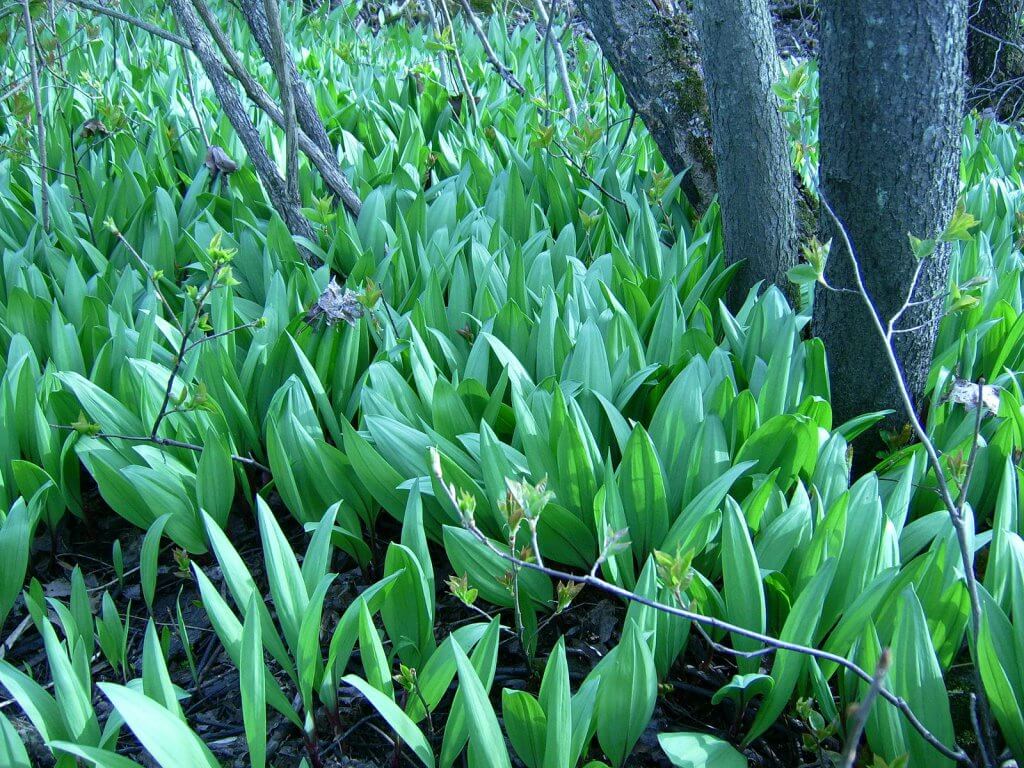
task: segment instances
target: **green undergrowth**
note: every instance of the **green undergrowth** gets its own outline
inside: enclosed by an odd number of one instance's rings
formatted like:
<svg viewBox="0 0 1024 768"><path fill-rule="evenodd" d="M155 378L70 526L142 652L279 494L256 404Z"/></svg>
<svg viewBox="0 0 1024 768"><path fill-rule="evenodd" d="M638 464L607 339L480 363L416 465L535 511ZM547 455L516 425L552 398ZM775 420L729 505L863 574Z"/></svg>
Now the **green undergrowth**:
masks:
<svg viewBox="0 0 1024 768"><path fill-rule="evenodd" d="M617 646L571 681L565 643L541 633L554 612L573 622L573 591L541 574L513 569L462 525L466 509L497 550L541 553L546 564L583 574L594 565L608 582L763 633L828 650L873 671L883 647L893 656L887 685L947 747L969 730L944 682L951 669L976 662L1008 750L1024 758L1024 546L1018 500L1024 425L1018 376L1024 355L1021 285L1021 139L1014 129L972 117L965 121L962 201L969 225L958 242L929 387L927 424L954 484L965 478L977 414L945 399L954 375L999 386L998 407L985 416L968 492L985 611L978 649L966 648L969 603L958 547L921 447L896 432L875 471L850 481L855 438L884 414L833 423L826 348L810 334L809 304L794 311L778 288L757 291L732 312L723 303L734 268L724 264L718 208L697 218L594 47L566 35L574 89L586 116L570 127L555 79L544 88L543 45L534 26L487 25L496 50L532 95L523 99L491 70L472 31L459 32L459 47L478 98L479 124L439 83L436 59L444 50L423 27L394 23L372 36L338 12L293 21L293 51L364 208L356 220L332 206L315 171L302 165L300 190L319 242L301 244L326 264L311 270L244 161L225 186L212 186L187 82L210 140L240 162L245 156L195 63L188 72L173 45L69 11L58 22L65 85L54 79L47 112L51 233L41 230L30 104L21 93L0 106L4 128L0 170L0 618L9 633L26 616L44 641L48 675L0 660L0 686L18 703L59 765L132 766L139 753L125 726L159 765L221 765L183 715L183 670L170 669L154 624L128 654L128 631L109 592L93 612L78 573L64 602L25 580L35 537L79 519L114 513L147 532L136 577L151 604L163 541L173 544L238 675L250 764L263 765L269 706L305 734L312 757L355 691L372 705L419 763L507 765L516 760L532 768L625 763L697 637L689 622L633 603L616 628ZM660 725L663 753L677 765L739 766L785 712L797 715L809 753L832 753L868 684L833 664L786 652L722 662L726 683L716 698L734 702L742 730L729 734ZM817 148L814 65L791 63L780 88L790 120L795 168L813 189ZM882 700L866 723L867 746L886 765L952 765ZM502 627L536 670L536 684L519 691L494 684ZM322 621L336 573L355 564L376 575L334 624ZM438 599L446 590L501 617L439 632ZM306 317L333 276L354 294L347 322ZM232 514L258 521L262 549L255 569L223 533ZM0 764L30 764L6 709L0 712ZM6 18L6 69L25 68L21 27ZM241 53L271 90L273 78L240 28L230 29ZM276 518L290 515L309 532L308 542L288 540ZM431 451L463 500L453 505L432 466ZM712 639L751 652L761 644L711 631ZM273 155L284 160L283 138L260 121ZM90 661L98 653L109 665L99 681ZM105 131L82 130L98 116Z"/></svg>

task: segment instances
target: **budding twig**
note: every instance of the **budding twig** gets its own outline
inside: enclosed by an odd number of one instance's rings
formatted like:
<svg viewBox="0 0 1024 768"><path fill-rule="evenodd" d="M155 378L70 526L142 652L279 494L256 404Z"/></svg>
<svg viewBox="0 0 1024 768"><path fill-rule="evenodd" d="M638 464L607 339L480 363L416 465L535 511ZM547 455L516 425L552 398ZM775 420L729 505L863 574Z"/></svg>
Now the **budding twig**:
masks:
<svg viewBox="0 0 1024 768"><path fill-rule="evenodd" d="M632 602L720 631L752 639L778 650L790 651L835 664L848 670L865 682L872 683L874 676L855 663L835 653L787 641L685 608L674 606L643 596L595 576L593 571L586 575L572 573L522 559L498 547L478 528L471 514L463 514L463 525L476 539L495 555L518 567L533 570L563 581L590 586L621 599ZM934 748L946 757L967 765L973 765L970 755L957 746L951 748L938 739L919 718L905 700L882 687L878 694L897 709L914 729ZM446 482L443 477L439 454L432 450L432 469L449 499L458 509L462 509L454 485ZM732 649L725 649L732 653L737 653Z"/></svg>

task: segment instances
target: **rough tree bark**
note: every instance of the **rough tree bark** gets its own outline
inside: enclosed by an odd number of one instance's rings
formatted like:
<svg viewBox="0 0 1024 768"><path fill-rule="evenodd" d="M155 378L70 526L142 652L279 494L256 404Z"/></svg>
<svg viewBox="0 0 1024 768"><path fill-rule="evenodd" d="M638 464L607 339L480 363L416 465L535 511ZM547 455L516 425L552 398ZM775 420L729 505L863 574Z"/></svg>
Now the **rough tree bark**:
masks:
<svg viewBox="0 0 1024 768"><path fill-rule="evenodd" d="M259 134L234 87L228 78L214 49L212 40L199 18L190 0L170 0L170 4L179 28L189 40L193 51L199 60L227 116L247 153L271 203L281 216L291 233L315 241L316 237L312 226L295 203L288 199L284 180L270 158ZM311 255L304 249L299 249L309 261Z"/></svg>
<svg viewBox="0 0 1024 768"><path fill-rule="evenodd" d="M317 145L326 154L334 155L334 150L312 98L290 56L285 64L288 69L288 81L291 82L297 120L302 129ZM239 4L247 25L263 56L273 68L276 55L267 18L262 0L240 0Z"/></svg>
<svg viewBox="0 0 1024 768"><path fill-rule="evenodd" d="M669 16L659 12L652 0L582 0L581 7L590 29L623 87L630 104L643 120L669 166L676 173L689 169L683 183L684 193L699 213L705 211L716 191L715 163L711 148L709 110L695 40L688 19L681 13Z"/></svg>
<svg viewBox="0 0 1024 768"><path fill-rule="evenodd" d="M919 0L913 3L894 3L890 0L821 0L821 191L848 231L857 253L865 284L884 322L895 314L906 300L917 264L907 234L932 239L947 225L957 197L963 91L963 59L966 41L967 0ZM882 342L872 330L865 307L858 296L819 288L815 310L815 330L825 343L830 359L833 409L836 423L869 411L898 406L897 386L884 358ZM944 300L928 300L946 291L950 245L940 244L921 272L911 299L923 302L904 313L899 327L912 330L894 335L894 347L917 407L924 390ZM840 290L854 288L853 266L836 237L826 272L829 283ZM823 218L823 230L834 232L832 220Z"/></svg>
<svg viewBox="0 0 1024 768"><path fill-rule="evenodd" d="M298 86L298 75L291 58L287 51L280 16L280 9L276 4L276 0L263 0L265 15L270 33L272 53L270 61L277 80L281 99L281 109L285 122L286 150L286 192L290 200L301 204L298 180L298 165L297 126L295 102L295 92Z"/></svg>
<svg viewBox="0 0 1024 768"><path fill-rule="evenodd" d="M1021 19L1024 12L1024 0L970 0L967 51L968 70L973 84L971 101L977 105L986 103L998 106L1007 89L999 87L1008 80L1024 75L1024 38L1021 33Z"/></svg>
<svg viewBox="0 0 1024 768"><path fill-rule="evenodd" d="M192 0L192 4L198 12L217 47L227 63L226 73L233 75L242 86L248 97L280 127L286 128L285 114L257 80L248 72L207 4L202 0ZM358 216L361 209L361 201L342 171L334 151L324 153L317 143L300 128L297 137L299 149L309 158L330 190L353 216ZM191 51L191 42L187 45Z"/></svg>
<svg viewBox="0 0 1024 768"><path fill-rule="evenodd" d="M795 194L785 126L773 86L781 74L767 0L696 0L692 8L698 31L700 54L708 93L726 257L729 263L745 262L730 288L733 304L739 304L758 281L787 287L786 271L796 263Z"/></svg>

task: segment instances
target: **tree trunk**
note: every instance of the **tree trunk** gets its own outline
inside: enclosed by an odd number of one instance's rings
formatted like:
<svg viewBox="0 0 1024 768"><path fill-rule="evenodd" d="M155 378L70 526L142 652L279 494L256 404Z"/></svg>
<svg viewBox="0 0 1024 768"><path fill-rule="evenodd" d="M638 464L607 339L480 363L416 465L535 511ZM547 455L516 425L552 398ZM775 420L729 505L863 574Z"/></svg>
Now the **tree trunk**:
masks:
<svg viewBox="0 0 1024 768"><path fill-rule="evenodd" d="M288 71L288 80L292 85L297 120L302 129L326 155L334 155L334 150L312 98L294 64L292 58L288 55L286 64ZM266 15L262 0L240 0L240 8L252 35L266 61L274 68L276 56Z"/></svg>
<svg viewBox="0 0 1024 768"><path fill-rule="evenodd" d="M919 0L913 3L894 3L890 0L822 0L820 92L821 96L821 192L846 228L857 254L864 282L884 325L906 301L917 263L907 237L934 238L944 229L954 209L957 198L963 92L963 59L966 41L966 0ZM815 310L815 331L824 340L830 359L833 410L836 424L864 412L900 407L897 385L884 356L884 348L860 296L818 288ZM898 327L914 330L894 335L894 348L916 407L920 408L944 301L927 299L945 293L951 245L940 243L922 270L911 299L923 302L904 313ZM854 269L831 220L823 220L823 229L834 237L826 274L828 282L837 289L854 289ZM906 422L895 415L891 424ZM863 460L872 460L870 447Z"/></svg>
<svg viewBox="0 0 1024 768"><path fill-rule="evenodd" d="M1023 40L1020 27L1024 6L1024 0L970 0L970 11L967 44L968 68L973 86L971 100L975 105L989 104L998 108L1011 106L1000 102L1007 89L999 87L1008 80L1024 74L1024 51L1021 47Z"/></svg>
<svg viewBox="0 0 1024 768"><path fill-rule="evenodd" d="M689 169L683 183L684 192L697 211L703 214L715 193L715 167L709 132L709 111L695 43L688 19L680 13L670 17L659 12L653 0L582 0L581 7L590 29L626 92L627 100L644 122L669 166L676 173Z"/></svg>
<svg viewBox="0 0 1024 768"><path fill-rule="evenodd" d="M280 215L292 234L316 242L316 234L296 203L288 199L284 182L270 157L256 128L249 117L241 100L216 54L212 40L196 13L191 0L170 0L170 4L179 28L189 40L193 51L199 60L227 116L247 153L271 203ZM303 247L300 251L309 261L311 256Z"/></svg>
<svg viewBox="0 0 1024 768"><path fill-rule="evenodd" d="M773 87L780 73L770 13L766 0L696 0L693 11L698 29L701 61L706 79L727 261L745 261L731 288L733 302L742 301L751 287L760 280L786 287L786 271L796 263L795 195L785 125Z"/></svg>

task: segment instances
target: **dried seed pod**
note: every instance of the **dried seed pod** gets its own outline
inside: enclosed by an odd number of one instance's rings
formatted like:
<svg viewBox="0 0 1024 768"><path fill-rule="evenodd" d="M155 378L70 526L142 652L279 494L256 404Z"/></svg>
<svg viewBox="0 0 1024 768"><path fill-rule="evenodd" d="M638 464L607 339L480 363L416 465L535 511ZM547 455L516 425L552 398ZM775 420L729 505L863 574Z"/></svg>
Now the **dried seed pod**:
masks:
<svg viewBox="0 0 1024 768"><path fill-rule="evenodd" d="M964 405L966 410L974 410L981 405L994 414L998 413L1000 403L999 386L976 383L966 379L956 378L952 388L946 398L947 401Z"/></svg>
<svg viewBox="0 0 1024 768"><path fill-rule="evenodd" d="M105 136L109 135L110 131L106 126L101 119L96 116L85 121L81 127L81 135L85 138L90 138L96 135Z"/></svg>
<svg viewBox="0 0 1024 768"><path fill-rule="evenodd" d="M221 174L228 175L234 172L238 169L238 165L233 161L221 147L214 145L208 147L204 163L205 165L215 176Z"/></svg>
<svg viewBox="0 0 1024 768"><path fill-rule="evenodd" d="M363 316L364 310L357 293L349 289L343 289L332 276L329 284L306 313L305 321L311 325L320 320L331 326L335 326L341 322L345 322L354 327L357 320Z"/></svg>

